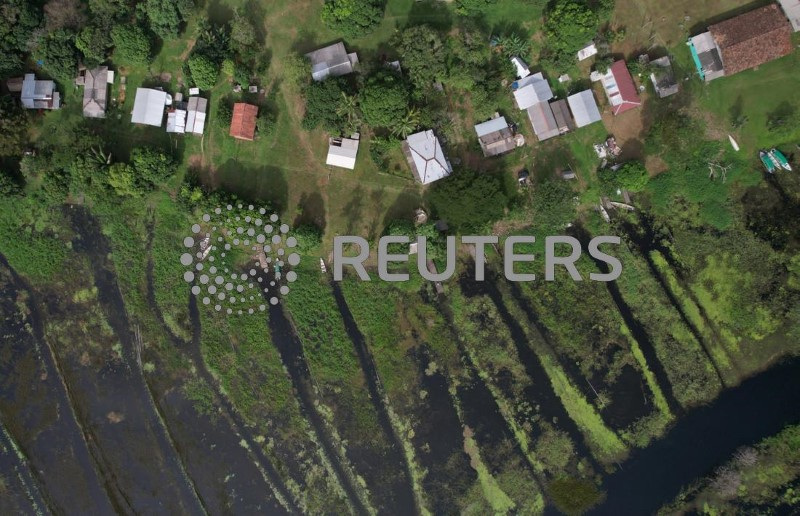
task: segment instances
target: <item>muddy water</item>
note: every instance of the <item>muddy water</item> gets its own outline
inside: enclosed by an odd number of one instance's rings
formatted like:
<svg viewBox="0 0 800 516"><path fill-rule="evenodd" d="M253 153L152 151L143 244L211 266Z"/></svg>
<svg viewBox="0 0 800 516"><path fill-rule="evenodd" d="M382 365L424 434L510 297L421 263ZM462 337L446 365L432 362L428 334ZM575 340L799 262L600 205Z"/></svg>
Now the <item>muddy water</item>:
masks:
<svg viewBox="0 0 800 516"><path fill-rule="evenodd" d="M98 294L98 299L110 326L121 344L122 361L106 360L88 368L67 351L75 345L70 342L58 342L59 347L65 351L63 358L65 378L75 393L76 408L90 424L106 461L114 473L114 483L122 489L130 510L137 512L165 512L201 513L205 510L192 482L186 474L184 466L167 430L162 424L139 366L134 337L109 257L110 247L94 218L83 208L76 207L68 212L77 236L72 243L75 251L88 256ZM60 308L73 320L80 317L75 308L61 303ZM121 422L108 415L113 413L123 415Z"/></svg>
<svg viewBox="0 0 800 516"><path fill-rule="evenodd" d="M402 445L392 425L387 408L384 402L385 398L383 388L374 362L363 335L358 328L339 286L335 281L331 283L334 297L348 335L356 349L360 365L365 377L370 398L378 417L378 422L391 446L386 455L382 459L380 464L372 464L373 468L382 472L388 482L384 482L383 494L379 495L383 505L398 513L405 514L413 514L417 512L409 467L404 454Z"/></svg>
<svg viewBox="0 0 800 516"><path fill-rule="evenodd" d="M491 299L508 330L515 345L520 362L524 365L527 374L531 382L531 386L526 389L526 397L532 406L538 406L541 414L554 422L555 426L566 432L572 440L579 455L586 458L596 465L582 433L569 415L553 389L546 372L536 353L530 346L526 335L521 326L521 322L514 319L505 307L501 294L493 281L501 281L497 278L491 278L487 270L487 281L479 282L474 280L474 275L461 276L460 283L462 290L467 296L486 295ZM539 332L541 329L534 326L534 331ZM540 332L540 337L544 342L544 337Z"/></svg>
<svg viewBox="0 0 800 516"><path fill-rule="evenodd" d="M34 474L34 470L28 461L21 455L21 451L8 432L0 418L0 514L23 514L30 515L41 514L51 511L54 504L51 500L45 500L39 481Z"/></svg>
<svg viewBox="0 0 800 516"><path fill-rule="evenodd" d="M796 358L780 364L724 392L711 404L688 412L664 437L643 450L635 451L616 473L606 478L604 486L608 493L605 503L594 512L598 514L650 514L674 498L682 488L693 480L711 473L719 465L729 459L738 447L754 444L765 437L776 434L786 425L800 423L800 359Z"/></svg>
<svg viewBox="0 0 800 516"><path fill-rule="evenodd" d="M359 498L357 490L339 459L333 439L327 430L325 423L315 407L316 396L314 391L312 377L299 339L281 305L270 305L268 313L272 341L278 350L282 361L290 376L303 415L312 428L341 486L358 514L367 514L366 508Z"/></svg>
<svg viewBox="0 0 800 516"><path fill-rule="evenodd" d="M535 473L525 456L491 392L481 379L475 365L472 361L458 336L452 313L449 306L440 299L439 308L452 332L453 339L458 347L460 356L469 374L469 379L460 383L457 389L456 395L462 410L462 423L473 430L475 439L481 450L481 456L492 474L504 471L510 466L519 466L535 477Z"/></svg>
<svg viewBox="0 0 800 516"><path fill-rule="evenodd" d="M430 358L425 350L418 350L414 356L419 368L419 383L426 396L420 398L418 412L424 416L414 425L414 436L412 440L422 467L428 472L423 481L423 487L430 505L429 509L435 514L452 513L460 501L466 498L469 490L477 479L477 474L470 464L470 459L463 449L463 429L450 395L447 378L440 372L429 372Z"/></svg>
<svg viewBox="0 0 800 516"><path fill-rule="evenodd" d="M0 413L9 433L7 439L17 442L35 473L31 478L39 478L53 510L77 513L84 512L106 513L113 510L111 500L95 470L95 463L86 444L84 432L74 417L68 393L62 381L51 351L44 339L38 308L27 285L14 272L0 254L0 364ZM31 479L29 491L36 492L36 486Z"/></svg>
<svg viewBox="0 0 800 516"><path fill-rule="evenodd" d="M222 428L218 429L219 441L230 440L231 434L245 441L259 468L267 477L271 486L266 489L258 488L257 493L262 499L269 500L274 497L268 491L273 489L279 493L286 503L286 508L293 513L301 512L294 503L291 496L275 466L260 447L247 424L228 398L220 395L217 399L230 424L230 428ZM200 343L202 328L196 297L189 294L189 317L192 322L192 341L188 353L201 379L213 388L216 393L219 389L218 383L209 370L203 358ZM247 469L252 464L251 457L241 457L241 453L234 453L232 443L225 446L231 456L238 455L238 468ZM241 472L239 479L252 484L252 473ZM301 478L300 471L290 467L297 477ZM259 472L259 477L263 482L263 477ZM248 497L256 493L248 493ZM229 465L233 462L224 461Z"/></svg>
<svg viewBox="0 0 800 516"><path fill-rule="evenodd" d="M158 394L158 403L167 424L175 438L188 473L193 480L208 511L213 514L228 511L236 513L250 513L267 510L272 515L286 512L273 493L273 489L278 491L291 511L299 512L271 461L265 455L249 429L227 399L216 395L219 389L216 381L207 369L200 350L201 323L195 297L187 292L190 317L193 327L193 338L191 342L185 342L170 330L156 301L151 250L153 231L153 221L148 226L147 298L162 328L177 349L190 359L200 377L214 393L222 412L214 417L199 413L181 389L175 389L176 379L153 376L150 383L151 389ZM242 441L247 444L247 448L241 446Z"/></svg>

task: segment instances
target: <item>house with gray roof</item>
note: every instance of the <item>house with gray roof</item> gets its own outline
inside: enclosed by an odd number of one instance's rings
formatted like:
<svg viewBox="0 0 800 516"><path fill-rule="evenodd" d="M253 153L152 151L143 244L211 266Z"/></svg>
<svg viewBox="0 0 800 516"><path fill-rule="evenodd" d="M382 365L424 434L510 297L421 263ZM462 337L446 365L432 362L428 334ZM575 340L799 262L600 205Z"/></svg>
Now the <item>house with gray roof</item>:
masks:
<svg viewBox="0 0 800 516"><path fill-rule="evenodd" d="M402 144L402 149L417 181L423 184L427 184L449 176L452 172L452 166L445 156L439 140L431 129L410 135Z"/></svg>
<svg viewBox="0 0 800 516"><path fill-rule="evenodd" d="M526 110L534 130L535 135L540 142L552 138L561 134L552 109L549 103L545 102L539 102Z"/></svg>
<svg viewBox="0 0 800 516"><path fill-rule="evenodd" d="M160 127L163 123L165 106L167 105L167 93L161 90L145 88L137 88L134 103L131 119L131 123L148 125Z"/></svg>
<svg viewBox="0 0 800 516"><path fill-rule="evenodd" d="M26 74L21 85L21 101L23 106L27 109L42 109L53 110L60 109L60 94L55 88L55 82L51 80L37 80L34 74Z"/></svg>
<svg viewBox="0 0 800 516"><path fill-rule="evenodd" d="M356 53L347 53L343 42L339 42L306 54L304 55L311 62L312 72L312 78L316 81L321 81L329 77L343 76L352 73L355 67L358 63L358 57Z"/></svg>
<svg viewBox="0 0 800 516"><path fill-rule="evenodd" d="M502 116L498 116L488 121L475 125L475 130L482 150L485 157L497 156L507 153L517 147L517 141L513 131L506 119Z"/></svg>
<svg viewBox="0 0 800 516"><path fill-rule="evenodd" d="M781 6L786 16L789 20L792 26L794 32L800 31L800 0L779 0Z"/></svg>
<svg viewBox="0 0 800 516"><path fill-rule="evenodd" d="M661 99L679 93L679 85L675 77L670 59L666 56L650 61L652 71L650 78L656 92Z"/></svg>
<svg viewBox="0 0 800 516"><path fill-rule="evenodd" d="M76 79L76 85L84 87L83 104L83 116L87 118L104 118L106 113L107 105L108 90L109 84L113 83L114 77L114 72L109 70L107 66L102 66L89 70L84 68L79 71L79 75Z"/></svg>
<svg viewBox="0 0 800 516"><path fill-rule="evenodd" d="M512 84L512 88L517 106L520 110L525 110L538 103L545 102L553 98L553 93L547 81L541 72L526 77L517 81Z"/></svg>

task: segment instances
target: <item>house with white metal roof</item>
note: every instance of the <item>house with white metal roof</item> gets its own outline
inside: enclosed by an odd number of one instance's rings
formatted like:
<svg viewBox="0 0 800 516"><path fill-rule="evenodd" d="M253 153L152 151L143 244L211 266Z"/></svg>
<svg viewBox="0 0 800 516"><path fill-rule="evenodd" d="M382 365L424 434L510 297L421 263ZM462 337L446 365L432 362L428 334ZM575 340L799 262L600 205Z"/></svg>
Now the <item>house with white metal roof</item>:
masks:
<svg viewBox="0 0 800 516"><path fill-rule="evenodd" d="M360 135L358 133L351 135L351 138L333 137L329 138L329 147L326 162L327 165L353 170L355 168L356 160L359 144Z"/></svg>
<svg viewBox="0 0 800 516"><path fill-rule="evenodd" d="M516 70L518 78L522 79L530 75L530 70L527 64L519 57L513 55L510 59Z"/></svg>
<svg viewBox="0 0 800 516"><path fill-rule="evenodd" d="M166 132L171 133L184 134L186 130L187 111L182 109L173 109L168 112L167 119Z"/></svg>
<svg viewBox="0 0 800 516"><path fill-rule="evenodd" d="M56 91L54 81L50 80L37 80L34 74L26 74L23 80L21 90L21 101L23 106L28 109L42 109L55 110L60 108L60 93Z"/></svg>
<svg viewBox="0 0 800 516"><path fill-rule="evenodd" d="M167 105L167 93L161 90L142 88L137 88L131 120L132 123L148 125L160 127L163 123L165 105Z"/></svg>
<svg viewBox="0 0 800 516"><path fill-rule="evenodd" d="M520 110L525 110L534 105L541 102L545 102L553 98L553 93L547 81L541 72L536 74L530 75L513 83L512 88L516 103Z"/></svg>
<svg viewBox="0 0 800 516"><path fill-rule="evenodd" d="M305 56L310 60L312 68L312 78L316 81L321 81L330 76L340 76L349 74L354 71L354 66L358 64L358 57L356 53L347 53L343 42L339 42L306 54Z"/></svg>
<svg viewBox="0 0 800 516"><path fill-rule="evenodd" d="M440 143L432 130L426 130L409 136L402 144L402 148L416 180L424 185L449 176L452 172L452 166L446 158Z"/></svg>
<svg viewBox="0 0 800 516"><path fill-rule="evenodd" d="M793 28L794 32L800 31L800 0L779 0L781 6L785 14L791 23Z"/></svg>
<svg viewBox="0 0 800 516"><path fill-rule="evenodd" d="M578 60L582 61L588 58L597 54L598 52L597 45L593 42L591 42L585 46L585 47L578 51L577 56Z"/></svg>
<svg viewBox="0 0 800 516"><path fill-rule="evenodd" d="M567 97L567 101L571 112L575 121L575 125L579 128L602 120L601 115L594 96L591 90L585 90Z"/></svg>
<svg viewBox="0 0 800 516"><path fill-rule="evenodd" d="M207 110L207 98L193 96L188 99L187 108L187 114L185 132L194 134L203 135Z"/></svg>

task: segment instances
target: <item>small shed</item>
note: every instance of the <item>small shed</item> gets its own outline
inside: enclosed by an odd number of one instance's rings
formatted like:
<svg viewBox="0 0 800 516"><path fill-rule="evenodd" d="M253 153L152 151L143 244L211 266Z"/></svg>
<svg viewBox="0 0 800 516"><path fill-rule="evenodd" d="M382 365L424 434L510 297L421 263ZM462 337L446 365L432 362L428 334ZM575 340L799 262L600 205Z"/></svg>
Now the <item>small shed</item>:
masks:
<svg viewBox="0 0 800 516"><path fill-rule="evenodd" d="M551 102L550 105L552 110L560 133L564 134L574 129L575 125L571 117L567 101L562 99Z"/></svg>
<svg viewBox="0 0 800 516"><path fill-rule="evenodd" d="M253 141L255 137L256 123L258 112L258 107L247 103L235 103L233 107L233 114L230 128L229 135L237 139L249 141Z"/></svg>
<svg viewBox="0 0 800 516"><path fill-rule="evenodd" d="M329 148L326 160L327 165L353 170L355 168L356 160L359 144L360 135L356 133L349 138L337 137L329 138Z"/></svg>
<svg viewBox="0 0 800 516"><path fill-rule="evenodd" d="M520 57L514 56L510 58L511 62L515 67L517 74L518 79L522 79L530 75L530 70L527 64Z"/></svg>
<svg viewBox="0 0 800 516"><path fill-rule="evenodd" d="M679 85L675 78L672 66L669 57L665 56L651 61L652 71L650 78L656 92L661 99L675 94L679 92Z"/></svg>
<svg viewBox="0 0 800 516"><path fill-rule="evenodd" d="M188 99L187 109L186 132L201 135L203 134L206 119L207 107L207 99L195 96Z"/></svg>
<svg viewBox="0 0 800 516"><path fill-rule="evenodd" d="M343 42L339 42L305 54L311 63L312 78L316 81L321 81L330 76L340 76L349 74L354 71L354 67L358 62L358 57L356 53L348 53Z"/></svg>
<svg viewBox="0 0 800 516"><path fill-rule="evenodd" d="M597 54L598 52L597 45L593 42L591 42L583 48L578 51L577 56L578 60L582 61L586 59Z"/></svg>

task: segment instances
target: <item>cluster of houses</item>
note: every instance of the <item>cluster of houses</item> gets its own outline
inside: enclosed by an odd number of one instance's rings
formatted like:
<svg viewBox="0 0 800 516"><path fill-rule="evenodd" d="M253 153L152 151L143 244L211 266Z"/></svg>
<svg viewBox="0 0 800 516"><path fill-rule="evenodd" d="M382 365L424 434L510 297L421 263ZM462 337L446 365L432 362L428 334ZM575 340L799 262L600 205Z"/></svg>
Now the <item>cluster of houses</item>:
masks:
<svg viewBox="0 0 800 516"><path fill-rule="evenodd" d="M173 96L159 88L137 88L131 118L133 124L163 127L166 112L166 132L174 134L189 134L202 135L205 129L208 101L204 98L199 96L200 91L196 88L190 89L190 97L184 101L182 92Z"/></svg>
<svg viewBox="0 0 800 516"><path fill-rule="evenodd" d="M707 31L690 38L687 44L700 77L707 81L742 72L793 52L792 32L800 31L800 0L780 0L781 6L770 4L710 26ZM519 78L510 85L516 107L527 115L537 139L543 141L601 121L601 113L592 90L588 89L571 94L565 99L557 99L543 73L533 73L520 57L511 57ZM191 89L185 101L181 92L171 95L159 88L137 88L131 118L133 124L163 127L165 115L167 133L203 135L208 104L196 87ZM445 155L440 141L431 129L407 136L401 146L416 182L427 184L449 176L454 169ZM617 116L642 105L639 92L625 61L617 60L605 72L593 71L590 80L602 86L613 114ZM104 65L90 70L82 67L74 83L83 88L83 115L88 118L103 118L106 114L109 85L114 83L114 72ZM524 138L506 118L496 113L492 119L475 125L475 129L484 157L503 155L525 144ZM359 62L357 54L346 50L344 43L339 42L305 54L311 65L312 80L319 81L352 73ZM8 90L19 94L24 108L52 110L61 108L61 98L53 80L38 80L33 73L7 81ZM649 66L650 78L657 96L663 98L677 93L679 88L669 58L663 57L651 61L646 54L638 59ZM354 170L361 136L357 132L348 137L330 137L326 165ZM259 106L237 102L233 107L229 136L251 142L255 137ZM579 62L598 54L597 45L591 42L576 54ZM400 62L387 63L393 69L400 71ZM561 76L559 82L569 81L569 76Z"/></svg>

